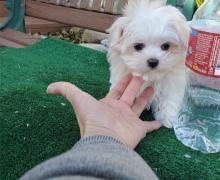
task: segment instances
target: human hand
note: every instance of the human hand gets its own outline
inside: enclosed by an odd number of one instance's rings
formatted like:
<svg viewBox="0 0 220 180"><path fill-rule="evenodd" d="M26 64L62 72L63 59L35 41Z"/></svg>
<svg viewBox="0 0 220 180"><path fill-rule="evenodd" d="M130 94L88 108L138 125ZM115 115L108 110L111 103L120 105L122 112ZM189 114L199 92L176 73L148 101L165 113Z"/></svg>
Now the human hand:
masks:
<svg viewBox="0 0 220 180"><path fill-rule="evenodd" d="M137 77L133 77L130 75L128 75L120 81L108 94L105 98L99 101L94 98L90 95L82 91L74 85L70 83L64 82L60 82L54 83L48 86L47 92L50 94L54 94L61 95L65 97L69 100L73 107L75 111L78 122L80 128L81 138L97 135L110 136L114 138L119 140L126 145L131 148L135 148L140 141L140 140L144 138L146 134L161 127L160 121L142 121L139 117L152 94L153 94L153 88L151 87L146 88L140 96L136 100L136 95L140 88L143 82L142 78Z"/></svg>

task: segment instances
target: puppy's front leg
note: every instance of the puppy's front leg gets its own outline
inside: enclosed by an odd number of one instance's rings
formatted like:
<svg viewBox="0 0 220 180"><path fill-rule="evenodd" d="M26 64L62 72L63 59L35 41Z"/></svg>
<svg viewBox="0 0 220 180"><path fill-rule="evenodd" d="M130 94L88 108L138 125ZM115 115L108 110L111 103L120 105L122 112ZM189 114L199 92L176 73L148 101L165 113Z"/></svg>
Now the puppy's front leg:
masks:
<svg viewBox="0 0 220 180"><path fill-rule="evenodd" d="M165 91L167 92L161 91L157 92L155 95L152 105L152 109L155 117L155 119L160 120L164 126L168 128L172 128L176 120L177 122L177 116L181 107L182 101L183 101L184 91L185 93L184 88L186 87L182 86L184 87L176 89L169 88Z"/></svg>

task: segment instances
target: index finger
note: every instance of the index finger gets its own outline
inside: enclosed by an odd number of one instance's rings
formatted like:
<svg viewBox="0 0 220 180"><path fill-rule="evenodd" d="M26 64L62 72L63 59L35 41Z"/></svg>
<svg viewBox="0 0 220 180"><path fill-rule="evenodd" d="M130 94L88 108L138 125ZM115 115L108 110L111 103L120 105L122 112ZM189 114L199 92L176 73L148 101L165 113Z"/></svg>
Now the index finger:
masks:
<svg viewBox="0 0 220 180"><path fill-rule="evenodd" d="M127 87L123 94L124 95L122 95L120 100L124 102L130 106L132 106L136 97L137 93L140 89L140 88L143 83L143 79L140 77L133 77L130 83Z"/></svg>
<svg viewBox="0 0 220 180"><path fill-rule="evenodd" d="M129 74L127 75L121 80L117 83L117 85L110 90L106 97L107 98L119 99L122 95L130 82L132 78L132 76L133 75Z"/></svg>

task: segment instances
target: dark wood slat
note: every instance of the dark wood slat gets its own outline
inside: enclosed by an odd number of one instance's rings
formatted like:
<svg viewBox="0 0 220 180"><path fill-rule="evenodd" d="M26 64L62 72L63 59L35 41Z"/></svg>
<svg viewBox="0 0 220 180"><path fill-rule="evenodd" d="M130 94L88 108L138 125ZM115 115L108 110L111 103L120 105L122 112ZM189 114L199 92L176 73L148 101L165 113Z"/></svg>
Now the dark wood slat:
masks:
<svg viewBox="0 0 220 180"><path fill-rule="evenodd" d="M58 32L62 30L64 28L68 28L71 26L63 24L51 21L46 20L33 17L27 16L25 18L25 28L27 33L40 33L45 35L49 33L50 32ZM0 17L0 22L2 22L6 19L4 17Z"/></svg>
<svg viewBox="0 0 220 180"><path fill-rule="evenodd" d="M1 36L0 39L0 46L7 47L22 48L26 47L25 46L14 42L3 38Z"/></svg>
<svg viewBox="0 0 220 180"><path fill-rule="evenodd" d="M29 33L29 32L34 33L38 33L38 32L42 34L46 34L50 32L58 32L62 30L62 29L70 26L63 24L51 21L46 20L33 17L27 16L25 18L25 22L26 32Z"/></svg>
<svg viewBox="0 0 220 180"><path fill-rule="evenodd" d="M36 1L48 3L51 3L53 1L51 0L34 0Z"/></svg>
<svg viewBox="0 0 220 180"><path fill-rule="evenodd" d="M39 40L41 39L35 37L31 35L16 31L15 30L7 29L7 30L0 32L0 37L5 39L6 40L13 42L16 44L20 44L22 46L27 46L31 45L35 43Z"/></svg>
<svg viewBox="0 0 220 180"><path fill-rule="evenodd" d="M31 16L49 20L74 26L77 26L94 30L98 31L105 32L106 29L110 27L117 17L118 16L107 14L101 13L85 10L71 8L49 4L38 2L31 0L26 0L26 15Z"/></svg>

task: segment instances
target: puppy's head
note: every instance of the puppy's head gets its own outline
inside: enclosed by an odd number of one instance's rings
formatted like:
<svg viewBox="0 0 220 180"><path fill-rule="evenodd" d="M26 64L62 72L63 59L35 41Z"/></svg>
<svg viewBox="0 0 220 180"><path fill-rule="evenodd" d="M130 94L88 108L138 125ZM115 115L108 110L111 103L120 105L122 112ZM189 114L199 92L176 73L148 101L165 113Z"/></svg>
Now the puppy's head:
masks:
<svg viewBox="0 0 220 180"><path fill-rule="evenodd" d="M183 64L188 44L189 28L184 17L179 10L171 6L166 6L163 0L131 0L125 8L124 17L117 19L109 30L110 34L110 51L117 53L123 59L124 63L131 72L141 74L149 73L153 71L158 73L162 72L166 72L173 69L178 64Z"/></svg>

